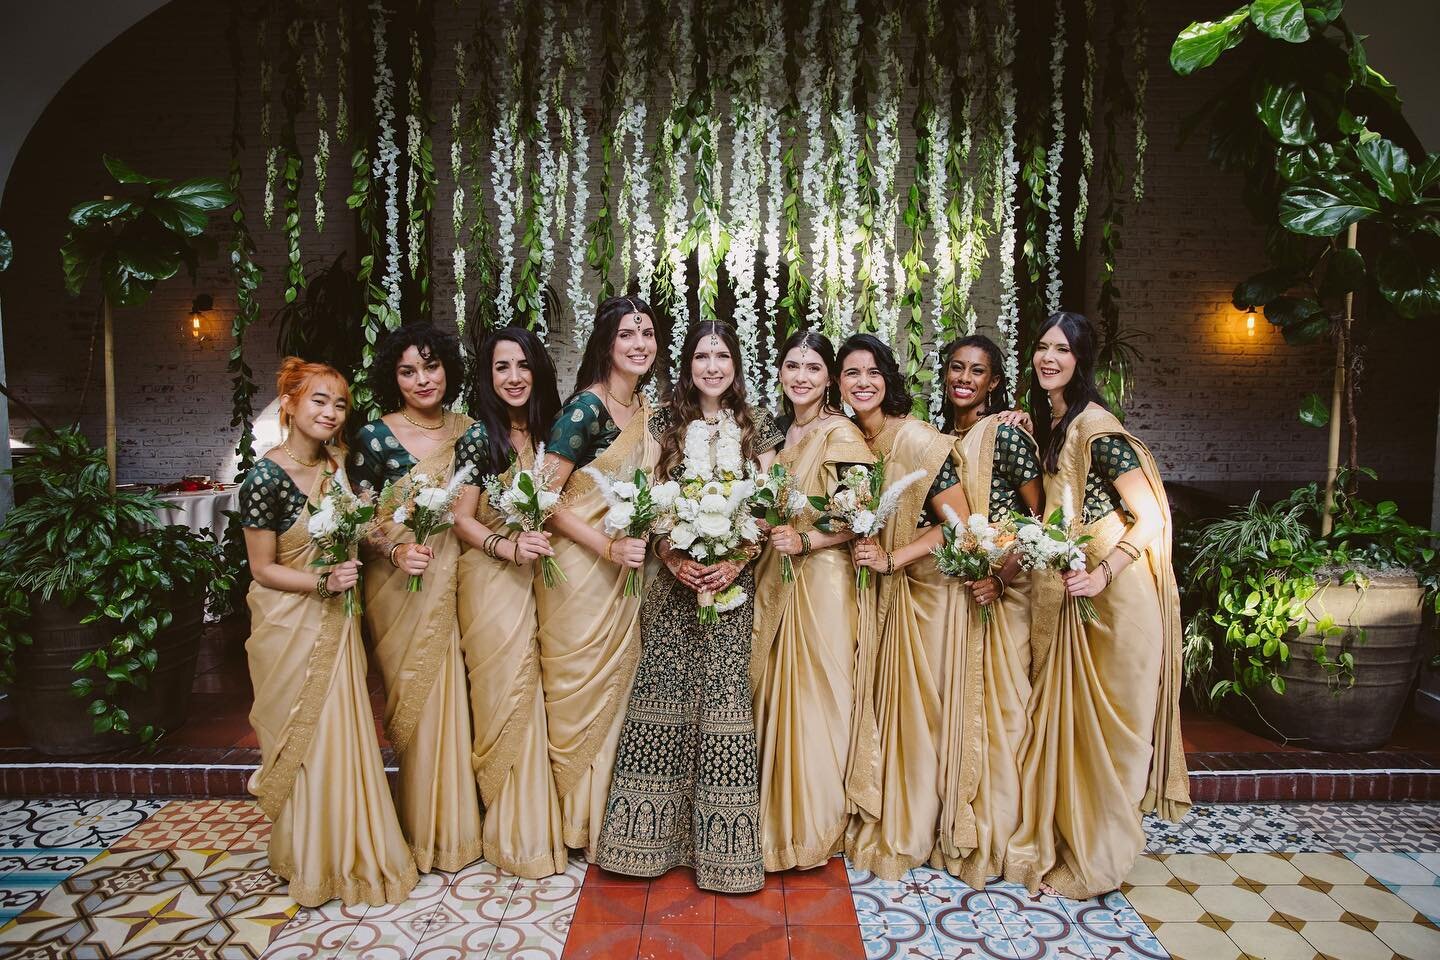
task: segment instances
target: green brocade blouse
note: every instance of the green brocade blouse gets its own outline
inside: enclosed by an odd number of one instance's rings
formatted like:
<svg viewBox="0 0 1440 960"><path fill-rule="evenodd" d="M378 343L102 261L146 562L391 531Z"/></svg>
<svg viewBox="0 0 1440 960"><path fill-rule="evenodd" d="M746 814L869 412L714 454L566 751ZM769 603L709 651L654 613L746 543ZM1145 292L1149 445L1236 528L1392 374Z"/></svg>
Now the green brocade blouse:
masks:
<svg viewBox="0 0 1440 960"><path fill-rule="evenodd" d="M254 529L263 529L281 533L290 527L305 508L308 499L283 468L269 459L263 458L255 463L246 474L239 491L239 508L242 526Z"/></svg>
<svg viewBox="0 0 1440 960"><path fill-rule="evenodd" d="M988 509L991 522L999 522L1011 516L1012 512L1027 512L1019 493L1021 486L1040 477L1042 471L1034 441L1024 431L1006 424L998 424L996 430Z"/></svg>
<svg viewBox="0 0 1440 960"><path fill-rule="evenodd" d="M1091 467L1087 475L1082 519L1085 524L1091 523L1116 510L1123 510L1122 499L1114 486L1114 481L1118 476L1140 467L1140 461L1131 444L1122 436L1109 435L1096 438L1091 445Z"/></svg>
<svg viewBox="0 0 1440 960"><path fill-rule="evenodd" d="M587 465L616 440L621 431L610 415L601 398L588 390L575 395L561 410L551 430L546 450L571 462L577 470Z"/></svg>
<svg viewBox="0 0 1440 960"><path fill-rule="evenodd" d="M368 485L378 493L389 483L398 481L419 463L408 450L404 448L384 421L377 419L364 425L357 433L349 476L355 489ZM482 451L480 463L484 463L483 454L486 443L486 433L478 421L455 441L454 469L459 469L471 454L462 455L461 450L478 442Z"/></svg>

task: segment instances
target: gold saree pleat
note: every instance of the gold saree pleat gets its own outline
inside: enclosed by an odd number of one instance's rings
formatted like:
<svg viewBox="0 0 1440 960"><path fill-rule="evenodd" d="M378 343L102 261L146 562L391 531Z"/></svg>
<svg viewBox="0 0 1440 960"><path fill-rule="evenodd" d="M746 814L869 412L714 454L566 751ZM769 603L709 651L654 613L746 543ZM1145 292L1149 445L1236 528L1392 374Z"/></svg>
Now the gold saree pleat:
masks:
<svg viewBox="0 0 1440 960"><path fill-rule="evenodd" d="M1093 440L1104 435L1124 436L1134 448L1164 515L1163 531L1094 601L1098 621L1082 622L1055 572L1037 572L1032 593L1032 691L1029 728L1021 750L1022 816L1007 853L1006 877L1035 890L1044 882L1068 897L1084 899L1119 887L1145 844L1141 814L1153 810L1171 820L1183 815L1190 801L1179 728L1180 636L1177 589L1170 561L1171 523L1163 486L1152 455L1106 411L1093 405L1072 421L1056 474L1045 477L1047 510L1062 506L1079 517ZM1094 539L1085 547L1092 566L1114 549L1126 526L1114 512L1084 528Z"/></svg>
<svg viewBox="0 0 1440 960"><path fill-rule="evenodd" d="M250 721L259 741L262 763L247 785L273 823L269 846L270 868L289 882L289 895L304 906L317 906L337 897L348 905L402 903L417 882L416 866L399 825L381 757L366 685L366 661L358 620L343 616L343 601L277 590L252 582L248 595L253 630L245 646L254 693ZM278 538L277 559L287 567L309 573L318 551L307 534L304 513Z"/></svg>
<svg viewBox="0 0 1440 960"><path fill-rule="evenodd" d="M1021 800L1018 763L1019 748L1026 728L1029 695L1030 629L1029 576L1018 573L999 600L991 604L989 623L982 623L976 609L967 628L984 638L980 653L981 697L971 699L963 727L980 739L979 767L973 802L976 842L968 852L961 852L942 835L930 863L946 870L973 887L983 887L988 879L1002 874L1007 845L1018 823ZM984 514L991 495L997 421L992 417L976 423L960 442L961 475L971 512Z"/></svg>
<svg viewBox="0 0 1440 960"><path fill-rule="evenodd" d="M938 843L963 852L975 847L976 835L972 803L979 771L980 739L966 719L978 715L974 707L980 696L979 644L970 642L970 602L959 583L938 573L931 557L925 557L892 576L879 578L877 654L874 667L873 696L880 741L880 815L874 822L856 818L847 833L846 849L855 866L895 880L907 870L929 860ZM881 544L889 552L907 544L922 532L916 529L930 486L945 460L956 456L955 440L920 421L908 418L886 428L871 445L877 454L885 455L886 473L892 480L918 469L927 475L902 494L900 507L880 535Z"/></svg>
<svg viewBox="0 0 1440 960"><path fill-rule="evenodd" d="M855 716L857 706L871 703L855 695L855 669L862 656L859 640L860 615L848 547L844 545L793 558L794 583L783 583L781 554L765 550L756 566L756 604L751 673L760 756L763 866L769 871L820 866L841 848L849 815L861 809L878 816L878 782L849 782L851 745L859 723L869 725L858 737L878 755L878 736L872 715ZM814 496L828 496L837 484L837 464L868 463L873 459L857 427L840 418L807 434L796 448L782 450L778 459L794 476L796 488ZM874 757L858 767L873 772Z"/></svg>
<svg viewBox="0 0 1440 960"><path fill-rule="evenodd" d="M385 729L398 757L400 771L397 801L401 822L420 871L454 871L480 858L483 852L480 801L471 759L472 740L465 670L461 655L457 605L457 581L461 544L451 529L429 539L434 555L418 592L407 591L408 575L383 560L367 565L365 616L372 640L372 651L386 686ZM454 442L445 444L410 470L442 481L452 475ZM413 542L409 529L382 518L382 533L393 542ZM462 416L458 429L463 431L470 421Z"/></svg>
<svg viewBox="0 0 1440 960"><path fill-rule="evenodd" d="M639 598L623 596L627 570L561 535L552 539L556 562L568 580L556 589L536 591L539 650L550 761L561 805L564 844L592 853L604 815L623 715L639 661ZM651 472L659 460L659 446L648 430L649 408L643 404L614 442L590 464L607 477L641 468ZM567 481L562 506L584 522L598 529L608 508L593 478L577 469Z"/></svg>
<svg viewBox="0 0 1440 960"><path fill-rule="evenodd" d="M536 879L565 871L568 855L563 841L558 792L555 788L548 754L544 700L541 692L534 591L547 589L534 580L534 564L520 566L491 558L479 549L467 548L459 561L458 604L462 651L468 675L474 737L472 763L485 807L483 834L486 860L520 876ZM503 521L489 505L483 491L477 517L493 531L503 529ZM527 447L521 451L520 468L527 469L533 464L533 452Z"/></svg>

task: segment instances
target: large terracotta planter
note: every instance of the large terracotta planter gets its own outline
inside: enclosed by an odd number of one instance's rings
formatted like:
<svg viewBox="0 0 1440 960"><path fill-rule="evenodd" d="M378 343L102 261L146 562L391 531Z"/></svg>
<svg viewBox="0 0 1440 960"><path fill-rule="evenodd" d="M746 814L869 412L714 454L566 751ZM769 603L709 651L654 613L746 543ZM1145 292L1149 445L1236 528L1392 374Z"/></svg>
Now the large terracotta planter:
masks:
<svg viewBox="0 0 1440 960"><path fill-rule="evenodd" d="M1423 650L1421 589L1412 575L1375 576L1366 588L1327 584L1306 604L1312 621L1329 614L1339 626L1355 628L1328 644L1332 660L1343 649L1355 658L1355 685L1337 689L1314 659L1314 635L1301 636L1290 643L1290 662L1279 671L1285 682L1286 693L1280 696L1267 687L1253 693L1256 709L1241 707L1241 718L1249 728L1264 736L1285 739L1299 746L1330 751L1364 751L1378 748L1388 740L1408 699Z"/></svg>
<svg viewBox="0 0 1440 960"><path fill-rule="evenodd" d="M81 613L67 606L34 598L29 628L34 643L16 650L17 681L13 688L20 724L31 747L51 755L72 755L112 751L136 745L139 736L94 732L87 708L88 699L74 697L70 686L78 676L71 668L76 659L108 642L113 632L105 622L80 624ZM123 684L115 699L130 714L134 730L151 723L170 731L181 725L187 717L203 623L204 597L176 599L165 606L174 614L171 625L157 634L154 642L159 661L144 690ZM98 670L91 676L104 679Z"/></svg>

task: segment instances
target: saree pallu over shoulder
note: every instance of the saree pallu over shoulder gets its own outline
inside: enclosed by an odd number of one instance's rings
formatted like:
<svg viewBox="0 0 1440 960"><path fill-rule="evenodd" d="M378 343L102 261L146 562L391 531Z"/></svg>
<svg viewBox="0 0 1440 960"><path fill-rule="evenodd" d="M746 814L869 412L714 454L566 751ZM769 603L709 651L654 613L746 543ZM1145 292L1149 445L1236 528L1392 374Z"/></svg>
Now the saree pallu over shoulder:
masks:
<svg viewBox="0 0 1440 960"><path fill-rule="evenodd" d="M783 581L781 554L766 549L756 567L755 625L750 663L760 755L762 852L766 871L819 866L841 847L849 817L857 812L873 820L879 813L878 737L869 697L856 697L856 667L873 659L873 604L866 604L871 628L863 632L848 547L841 545L794 558L794 582ZM779 459L807 495L827 496L837 485L839 465L874 460L859 431L850 421L838 418L806 435L796 447L782 449ZM813 528L800 520L800 530Z"/></svg>
<svg viewBox="0 0 1440 960"><path fill-rule="evenodd" d="M510 872L533 880L564 871L568 856L562 837L559 802L549 762L536 626L535 589L534 566L493 559L480 550L467 547L459 562L458 607L462 650L468 675L473 732L472 764L485 808L484 847L486 859ZM505 524L482 490L476 517L490 529L499 531ZM533 450L522 448L516 462L522 470L533 466ZM513 467L499 478L507 486L513 474Z"/></svg>
<svg viewBox="0 0 1440 960"><path fill-rule="evenodd" d="M567 581L557 589L539 590L536 597L541 671L548 730L550 760L557 791L561 797L566 845L591 850L604 810L620 727L621 708L628 698L640 658L639 627L640 598L623 596L627 570L563 536L552 540L557 562ZM640 469L651 471L659 461L659 446L648 427L652 411L644 403L612 443L588 465L607 477ZM562 507L587 525L599 528L608 508L594 478L580 470L573 472L562 495Z"/></svg>
<svg viewBox="0 0 1440 960"><path fill-rule="evenodd" d="M407 591L407 574L385 562L370 564L366 579L366 618L371 630L374 657L384 677L386 692L385 730L399 757L400 775L397 794L401 820L421 870L455 870L479 858L483 851L480 803L471 761L472 738L464 669L459 646L457 583L461 545L453 530L445 530L426 543L435 552L418 592ZM453 438L408 471L446 480L453 473ZM393 542L410 542L414 539L405 527L382 518L382 533ZM470 421L459 416L457 429L463 433Z"/></svg>
<svg viewBox="0 0 1440 960"><path fill-rule="evenodd" d="M1094 600L1098 620L1087 624L1080 619L1057 574L1038 571L1033 588L1031 725L1021 754L1022 821L1007 853L1007 878L1036 889L1043 882L1080 899L1118 887L1145 844L1140 815L1152 810L1169 819L1178 819L1190 805L1179 723L1180 627L1177 589L1171 564L1171 522L1165 492L1152 454L1105 409L1093 405L1072 421L1056 474L1046 476L1047 510L1058 506L1079 517L1094 439L1104 436L1123 436L1134 448L1163 516L1163 529L1138 560L1125 568ZM1085 548L1092 566L1114 549L1127 527L1114 511L1082 529L1094 538Z"/></svg>
<svg viewBox="0 0 1440 960"><path fill-rule="evenodd" d="M250 718L260 743L262 763L247 785L274 824L268 849L272 869L288 880L291 897L312 907L337 897L349 904L402 903L417 882L416 866L399 825L376 738L365 681L366 663L357 620L343 615L343 601L271 589L256 583L251 584L248 599L254 628L245 648L255 693ZM310 572L319 552L308 536L302 514L277 539L277 560L289 568Z"/></svg>
<svg viewBox="0 0 1440 960"><path fill-rule="evenodd" d="M930 859L938 843L960 850L971 850L977 841L971 804L978 776L979 737L964 734L964 717L980 694L979 645L969 642L969 603L958 583L938 573L931 557L923 557L892 576L880 578L877 618L878 638L872 693L879 732L881 813L876 822L855 821L847 834L846 848L856 866L891 880ZM885 429L874 441L875 452L884 456L891 479L922 469L926 477L903 491L897 511L880 534L881 545L890 552L909 544L922 532L917 528L930 486L946 461L956 459L956 439L918 420L906 419Z"/></svg>

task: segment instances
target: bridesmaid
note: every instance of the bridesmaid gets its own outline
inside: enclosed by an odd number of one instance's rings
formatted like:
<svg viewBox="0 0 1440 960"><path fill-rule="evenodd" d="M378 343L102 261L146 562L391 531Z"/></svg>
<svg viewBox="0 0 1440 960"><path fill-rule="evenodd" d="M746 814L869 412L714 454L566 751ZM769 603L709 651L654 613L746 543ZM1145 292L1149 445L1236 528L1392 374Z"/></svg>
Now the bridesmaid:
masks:
<svg viewBox="0 0 1440 960"><path fill-rule="evenodd" d="M943 541L939 521L943 506L967 517L967 500L956 471L956 439L909 415L913 402L891 350L873 335L857 334L845 341L839 352L840 388L870 449L884 460L888 484L918 470L924 477L901 493L899 508L876 538L856 539L851 547L854 563L880 573L876 617L878 636L873 692L880 743L880 809L878 819L852 822L846 849L856 868L893 880L930 858L937 845L937 823L943 848L972 849L978 843L972 805L978 771L979 741L959 723L980 697L980 644L970 641L967 626L970 607L961 584L938 573L930 552Z"/></svg>
<svg viewBox="0 0 1440 960"><path fill-rule="evenodd" d="M1032 690L1029 728L1021 750L1021 822L1008 848L1005 872L1009 880L1078 900L1118 888L1144 846L1142 813L1154 810L1167 819L1180 819L1189 805L1188 781L1180 739L1179 706L1181 657L1178 595L1171 564L1171 523L1163 485L1151 453L1105 406L1094 383L1095 348L1092 327L1084 316L1065 312L1052 314L1037 333L1030 398L1042 459L1047 509L1063 509L1092 540L1087 546L1089 570L1036 573L1032 593ZM1082 622L1070 597L1092 597L1098 620Z"/></svg>
<svg viewBox="0 0 1440 960"><path fill-rule="evenodd" d="M504 518L491 506L479 483L495 475L508 487L515 469L532 469L537 446L553 422L560 405L553 366L539 338L526 328L509 326L489 334L476 357L479 420L468 428L457 448L457 469L468 463L474 471L455 506L455 532L466 548L459 561L458 603L462 650L468 674L474 740L472 762L485 808L484 835L485 859L518 876L536 879L565 871L568 857L561 833L560 808L548 757L544 696L541 690L533 582L535 559L553 554L546 532L505 533Z"/></svg>
<svg viewBox="0 0 1440 960"><path fill-rule="evenodd" d="M1030 616L1029 579L1013 558L998 573L968 585L974 604L991 606L988 624L973 616L967 629L982 637L983 701L969 703L964 730L977 729L983 743L974 803L977 845L966 855L942 836L931 862L977 888L1002 873L1006 847L1018 823L1020 804L1018 750L1026 725L1026 707L1030 692ZM943 348L941 374L945 389L942 408L945 430L960 437L961 477L968 502L976 512L986 512L992 521L1004 520L1016 512L1040 514L1043 492L1034 440L1021 428L1000 421L1008 388L1001 351L991 339L977 335L956 339Z"/></svg>
<svg viewBox="0 0 1440 960"><path fill-rule="evenodd" d="M481 812L471 761L471 731L457 621L456 584L461 544L453 528L432 537L427 545L415 545L412 533L382 511L376 534L369 539L373 561L367 575L365 613L375 656L386 686L385 729L399 759L398 809L419 870L456 871L482 855ZM379 489L408 475L424 474L436 483L448 481L454 469L458 442L472 421L446 408L462 389L463 367L458 339L426 323L403 326L380 341L372 369L375 397L386 414L358 430L352 473L355 480ZM409 575L424 574L423 588L416 593L406 590Z"/></svg>
<svg viewBox="0 0 1440 960"><path fill-rule="evenodd" d="M604 869L633 876L656 877L677 866L692 866L699 889L746 894L765 885L760 839L759 780L754 713L749 681L755 585L749 565L759 545L744 557L703 565L662 537L656 549L665 566L646 591L641 613L642 657L627 706L595 860ZM741 461L768 468L781 437L770 414L749 408L739 362L740 346L734 330L726 323L704 321L693 326L683 343L679 378L668 406L649 427L662 444L657 476L681 480L686 452L695 444L706 446L714 459L733 449ZM698 593L717 593L736 583L746 597L711 626L698 623Z"/></svg>
<svg viewBox="0 0 1440 960"><path fill-rule="evenodd" d="M347 490L342 451L326 448L341 433L351 399L347 383L335 368L286 357L277 378L281 423L287 438L250 468L238 494L252 581L248 596L253 631L245 646L255 695L250 718L260 743L262 763L247 785L274 824L269 843L270 867L289 882L289 896L309 908L339 897L346 905L402 903L417 882L417 870L396 816L381 758L366 685L366 659L357 619L344 616L340 594L357 584L359 562L352 560L318 572L311 564L319 554L307 531L307 500L318 499L332 482Z"/></svg>
<svg viewBox="0 0 1440 960"><path fill-rule="evenodd" d="M858 810L878 816L878 791L872 777L878 743L872 715L852 718L852 711L870 706L870 697L856 697L856 665L872 659L858 649L860 616L847 544L854 536L847 531L826 534L804 520L774 528L756 569L756 607L751 674L760 751L762 840L766 871L819 867L842 848L848 817ZM793 334L780 350L784 443L778 457L798 491L810 496L830 497L846 465L874 461L858 428L841 413L833 347L826 337L810 329ZM863 724L870 735L859 737L870 760L856 768L872 770L871 782L853 785L847 777L852 746ZM787 584L782 577L783 556L792 558L794 581Z"/></svg>
<svg viewBox="0 0 1440 960"><path fill-rule="evenodd" d="M609 538L601 526L608 508L595 480L580 469L590 465L607 477L653 469L659 458L659 446L649 430L650 408L640 392L658 354L654 314L644 300L612 296L600 304L576 377L575 390L556 420L547 443L547 455L563 489L562 507L550 520L555 561L568 579L559 589L540 589L536 595L542 680L548 727L550 760L560 801L565 845L592 853L603 817L624 705L639 661L639 598L623 596L628 571L645 566L647 541L628 537Z"/></svg>

